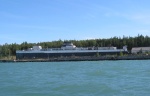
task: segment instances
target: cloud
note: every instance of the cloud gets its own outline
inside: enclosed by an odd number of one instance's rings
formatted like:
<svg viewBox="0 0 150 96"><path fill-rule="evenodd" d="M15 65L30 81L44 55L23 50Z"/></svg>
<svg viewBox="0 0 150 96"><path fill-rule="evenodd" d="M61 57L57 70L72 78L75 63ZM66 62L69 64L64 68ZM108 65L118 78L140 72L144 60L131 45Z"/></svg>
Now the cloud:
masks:
<svg viewBox="0 0 150 96"><path fill-rule="evenodd" d="M150 13L146 12L141 13L143 12L140 13L136 12L120 12L116 10L117 11L113 10L111 10L107 12L103 15L110 18L111 16L111 18L114 17L118 17L124 19L129 20L133 22L145 24L150 24Z"/></svg>
<svg viewBox="0 0 150 96"><path fill-rule="evenodd" d="M150 33L150 30L144 29L140 30L139 30L136 32L143 33Z"/></svg>
<svg viewBox="0 0 150 96"><path fill-rule="evenodd" d="M128 14L129 18L137 22L148 24L150 24L150 14L148 13L138 13L136 14L137 13L134 14L129 16Z"/></svg>
<svg viewBox="0 0 150 96"><path fill-rule="evenodd" d="M98 38L92 37L85 37L82 39L87 40L96 39Z"/></svg>
<svg viewBox="0 0 150 96"><path fill-rule="evenodd" d="M142 30L137 30L137 33L140 34L141 34L145 36L150 36L150 30L146 29L140 29Z"/></svg>
<svg viewBox="0 0 150 96"><path fill-rule="evenodd" d="M1 17L4 17L16 19L25 19L27 17L19 15L11 13L5 12L0 12Z"/></svg>
<svg viewBox="0 0 150 96"><path fill-rule="evenodd" d="M17 42L18 43L22 43L20 42L25 40L22 39L22 36L18 36L18 37L12 34L7 35L9 34L2 34L0 37L0 42L1 40L0 44L3 44L8 43L9 44Z"/></svg>

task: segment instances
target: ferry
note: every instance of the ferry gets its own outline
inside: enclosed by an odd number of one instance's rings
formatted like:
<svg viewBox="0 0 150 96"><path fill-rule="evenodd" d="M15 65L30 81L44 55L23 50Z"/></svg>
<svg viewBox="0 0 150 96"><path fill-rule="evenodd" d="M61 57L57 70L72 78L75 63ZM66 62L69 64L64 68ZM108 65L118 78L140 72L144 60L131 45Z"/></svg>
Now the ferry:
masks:
<svg viewBox="0 0 150 96"><path fill-rule="evenodd" d="M33 46L33 48L29 48L26 50L16 50L16 59L33 59L44 58L42 59L57 57L61 57L78 56L96 56L97 54L101 56L101 55L105 55L120 54L120 52L124 53L128 53L127 46L123 46L123 48L121 49L117 49L117 48L112 46L110 47L93 47L95 46L91 47L76 47L73 43L69 42L64 42L64 44L60 47L62 48L42 48L42 46Z"/></svg>

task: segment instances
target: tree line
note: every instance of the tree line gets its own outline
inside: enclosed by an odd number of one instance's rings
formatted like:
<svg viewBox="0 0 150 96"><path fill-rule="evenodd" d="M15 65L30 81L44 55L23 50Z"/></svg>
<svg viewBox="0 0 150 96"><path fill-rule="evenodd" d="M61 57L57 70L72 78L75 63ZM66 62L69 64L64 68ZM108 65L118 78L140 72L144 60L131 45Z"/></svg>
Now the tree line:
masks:
<svg viewBox="0 0 150 96"><path fill-rule="evenodd" d="M31 48L36 45L42 46L42 48L60 48L64 41L65 42L71 42L78 47L94 47L92 46L99 47L103 47L114 46L118 48L119 49L120 49L125 45L129 46L127 47L129 52L131 52L132 47L146 47L150 46L150 38L149 36L137 35L139 36L132 37L128 36L118 37L114 37L106 39L98 39L82 40L66 40L62 41L62 40L47 42L43 42L33 43L24 42L20 44L15 43L9 44L0 45L0 57L9 56L7 55L15 56L16 54L16 50L28 50L26 49Z"/></svg>

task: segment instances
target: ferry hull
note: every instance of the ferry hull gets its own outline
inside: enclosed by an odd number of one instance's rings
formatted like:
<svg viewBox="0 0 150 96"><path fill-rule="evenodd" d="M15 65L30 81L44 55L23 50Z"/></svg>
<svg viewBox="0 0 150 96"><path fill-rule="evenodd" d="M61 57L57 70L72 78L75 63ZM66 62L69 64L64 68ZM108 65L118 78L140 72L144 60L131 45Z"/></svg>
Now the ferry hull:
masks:
<svg viewBox="0 0 150 96"><path fill-rule="evenodd" d="M63 57L78 56L94 56L101 55L99 56L106 55L119 55L120 53L120 52L84 52L80 53L17 53L16 55L16 59L39 59L37 58L41 59L39 58L46 59L57 57ZM124 51L124 52L121 53L126 53L128 53Z"/></svg>

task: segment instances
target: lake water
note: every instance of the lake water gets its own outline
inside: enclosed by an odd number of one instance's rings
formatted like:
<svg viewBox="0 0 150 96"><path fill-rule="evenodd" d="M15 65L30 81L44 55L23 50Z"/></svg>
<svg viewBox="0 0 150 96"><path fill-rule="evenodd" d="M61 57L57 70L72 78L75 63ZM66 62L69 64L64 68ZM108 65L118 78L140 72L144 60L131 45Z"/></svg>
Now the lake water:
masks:
<svg viewBox="0 0 150 96"><path fill-rule="evenodd" d="M133 60L125 61L127 60L123 60L121 61L93 61L71 62L38 62L16 63L0 63L0 96L149 96L150 94L150 60Z"/></svg>

